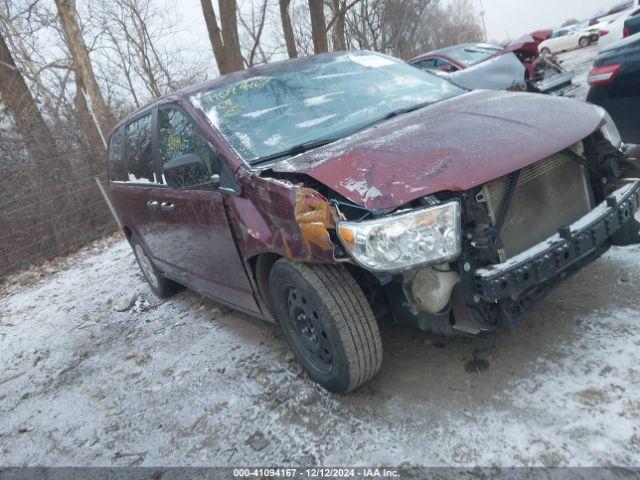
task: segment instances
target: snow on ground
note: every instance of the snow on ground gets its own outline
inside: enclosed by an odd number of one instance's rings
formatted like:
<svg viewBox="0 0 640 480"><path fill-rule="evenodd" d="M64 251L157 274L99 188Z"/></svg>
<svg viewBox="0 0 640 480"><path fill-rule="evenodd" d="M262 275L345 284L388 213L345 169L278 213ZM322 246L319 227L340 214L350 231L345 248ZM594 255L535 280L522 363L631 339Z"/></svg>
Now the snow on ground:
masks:
<svg viewBox="0 0 640 480"><path fill-rule="evenodd" d="M227 310L188 290L167 301L156 300L142 280L127 243L121 240L76 254L60 270L21 287L20 282L5 288L0 315L0 453L4 465L236 465L240 464L419 465L637 465L640 460L640 247L616 248L554 293L512 333L482 338L443 339L393 325L383 326L384 360L382 371L372 382L351 395L331 395L309 382L292 358L277 327Z"/></svg>
<svg viewBox="0 0 640 480"><path fill-rule="evenodd" d="M562 53L557 57L564 68L574 73L573 83L579 87L571 92L570 96L582 100L586 99L589 89L587 81L588 74L598 53L598 49L597 44L589 47Z"/></svg>
<svg viewBox="0 0 640 480"><path fill-rule="evenodd" d="M116 237L92 245L63 260L19 274L0 289L0 458L3 465L302 465L550 465L640 465L640 246L615 248L557 290L513 332L479 338L439 338L400 326L383 325L384 361L380 375L351 395L331 395L312 384L293 360L277 327L228 310L188 290L164 302L155 298L144 283L126 241ZM584 69L589 62L584 58L575 64Z"/></svg>

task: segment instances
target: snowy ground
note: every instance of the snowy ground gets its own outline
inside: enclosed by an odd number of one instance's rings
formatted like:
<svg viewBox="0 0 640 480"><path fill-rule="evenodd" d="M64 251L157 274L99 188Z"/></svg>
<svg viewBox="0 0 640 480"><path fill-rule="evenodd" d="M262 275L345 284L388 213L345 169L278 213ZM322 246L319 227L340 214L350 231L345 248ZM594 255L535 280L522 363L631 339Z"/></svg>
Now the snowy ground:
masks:
<svg viewBox="0 0 640 480"><path fill-rule="evenodd" d="M277 327L225 310L189 291L160 304L143 282L127 244L120 240L109 246L96 246L67 259L69 266L38 280L24 274L5 291L0 316L0 452L4 464L107 465L367 464L456 465L637 465L640 461L640 247L616 248L549 297L513 334L481 339L443 339L389 325L383 329L385 359L381 373L367 386L348 396L331 395L311 384L292 359Z"/></svg>
<svg viewBox="0 0 640 480"><path fill-rule="evenodd" d="M575 90L569 95L579 99L584 100L588 94L589 86L587 82L587 77L589 72L598 53L598 47L595 45L585 48L563 53L558 56L563 67L574 73L573 83L579 87Z"/></svg>
<svg viewBox="0 0 640 480"><path fill-rule="evenodd" d="M141 278L127 243L118 237L95 244L68 258L16 276L0 290L0 464L5 465L372 465L639 465L640 456L640 247L616 248L554 292L514 333L482 338L443 339L389 324L383 327L384 361L381 373L361 390L346 396L328 394L309 381L292 358L277 327L227 310L188 290L163 303L155 299Z"/></svg>

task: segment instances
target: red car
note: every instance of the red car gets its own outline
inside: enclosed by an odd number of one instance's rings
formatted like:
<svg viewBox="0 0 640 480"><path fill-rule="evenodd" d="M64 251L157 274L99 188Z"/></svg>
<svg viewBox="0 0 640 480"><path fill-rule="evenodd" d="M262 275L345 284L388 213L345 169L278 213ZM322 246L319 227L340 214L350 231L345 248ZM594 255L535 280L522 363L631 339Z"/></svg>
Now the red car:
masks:
<svg viewBox="0 0 640 480"><path fill-rule="evenodd" d="M382 340L377 322L387 320L442 334L477 334L496 330L520 317L558 284L592 261L636 226L632 222L640 201L640 182L624 177L629 164L615 126L603 110L583 102L522 93L481 91L470 93L435 75L423 72L394 58L368 52L345 52L285 61L227 75L153 101L120 123L110 137L108 157L109 195L146 280L157 295L169 296L182 284L245 313L279 323L295 355L311 378L332 392L352 391L375 375L382 362Z"/></svg>
<svg viewBox="0 0 640 480"><path fill-rule="evenodd" d="M572 74L561 67L554 56L540 57L537 46L552 35L552 30L540 30L524 36L516 40L505 47L476 43L460 44L424 54L411 59L409 63L423 70L438 70L449 73L457 72L482 63L500 56L514 54L525 68L525 75L521 80L530 92L562 95L572 88ZM489 70L486 74L492 74Z"/></svg>

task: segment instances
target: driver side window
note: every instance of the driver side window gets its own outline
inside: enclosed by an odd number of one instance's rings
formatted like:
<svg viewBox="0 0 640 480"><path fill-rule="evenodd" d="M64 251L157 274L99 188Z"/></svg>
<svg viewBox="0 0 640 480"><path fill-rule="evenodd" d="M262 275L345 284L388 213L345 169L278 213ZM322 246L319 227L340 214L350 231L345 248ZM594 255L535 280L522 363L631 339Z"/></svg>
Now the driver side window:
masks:
<svg viewBox="0 0 640 480"><path fill-rule="evenodd" d="M159 108L158 113L159 137L159 149L161 169L165 172L173 165L185 158L195 156L200 159L203 169L195 171L192 178L181 178L182 186L197 185L202 184L204 179L220 173L220 159L217 153L213 150L205 139L201 137L191 119L180 110L172 108ZM164 183L171 183L168 178L163 178Z"/></svg>

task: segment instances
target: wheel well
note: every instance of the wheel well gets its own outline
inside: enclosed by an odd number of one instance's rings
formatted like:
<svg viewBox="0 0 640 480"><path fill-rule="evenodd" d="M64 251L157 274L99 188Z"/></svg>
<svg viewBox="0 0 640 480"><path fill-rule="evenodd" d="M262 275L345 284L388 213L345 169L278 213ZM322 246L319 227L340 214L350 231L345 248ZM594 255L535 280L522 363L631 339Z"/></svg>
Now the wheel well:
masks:
<svg viewBox="0 0 640 480"><path fill-rule="evenodd" d="M258 290L259 295L265 304L271 309L268 292L269 284L269 277L271 269L277 260L283 257L274 253L264 253L250 259L250 264L252 271Z"/></svg>

